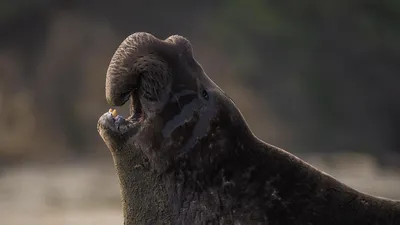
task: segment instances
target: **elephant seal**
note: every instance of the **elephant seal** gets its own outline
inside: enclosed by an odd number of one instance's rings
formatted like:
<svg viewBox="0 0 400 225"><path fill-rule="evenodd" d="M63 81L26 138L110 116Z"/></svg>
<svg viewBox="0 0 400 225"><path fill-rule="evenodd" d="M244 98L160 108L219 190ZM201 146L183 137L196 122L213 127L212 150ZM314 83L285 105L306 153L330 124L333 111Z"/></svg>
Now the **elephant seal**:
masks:
<svg viewBox="0 0 400 225"><path fill-rule="evenodd" d="M400 224L400 202L372 196L356 191L315 168L286 151L262 141L253 134L242 115L234 103L205 73L200 65L194 58L190 41L176 34L162 41L150 34L141 32L132 34L121 43L111 60L106 77L106 98L110 105L121 106L131 99L131 115L125 119L112 110L102 115L98 122L98 131L112 153L121 186L125 225L142 224L182 224L186 225L205 224L263 224L274 225L297 224L317 225L378 224Z"/></svg>

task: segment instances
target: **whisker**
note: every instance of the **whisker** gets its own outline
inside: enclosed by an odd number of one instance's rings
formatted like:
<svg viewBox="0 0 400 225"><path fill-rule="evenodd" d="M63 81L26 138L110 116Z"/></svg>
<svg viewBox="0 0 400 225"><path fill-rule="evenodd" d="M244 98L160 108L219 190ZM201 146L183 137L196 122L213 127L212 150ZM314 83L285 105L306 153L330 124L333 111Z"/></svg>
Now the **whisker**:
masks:
<svg viewBox="0 0 400 225"><path fill-rule="evenodd" d="M179 109L182 110L182 108L178 97L172 92L170 88L169 87L169 92L173 95L177 102Z"/></svg>
<svg viewBox="0 0 400 225"><path fill-rule="evenodd" d="M158 101L159 103L160 101L156 88L157 87L153 87L154 92Z"/></svg>

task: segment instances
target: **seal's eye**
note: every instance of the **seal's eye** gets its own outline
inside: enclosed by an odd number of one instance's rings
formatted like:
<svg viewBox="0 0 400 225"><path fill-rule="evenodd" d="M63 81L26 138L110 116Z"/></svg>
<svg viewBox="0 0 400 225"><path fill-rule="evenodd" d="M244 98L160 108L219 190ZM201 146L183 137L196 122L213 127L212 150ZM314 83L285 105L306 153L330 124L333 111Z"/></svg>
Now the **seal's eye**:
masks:
<svg viewBox="0 0 400 225"><path fill-rule="evenodd" d="M204 98L204 99L208 100L209 98L207 91L203 90L202 94Z"/></svg>

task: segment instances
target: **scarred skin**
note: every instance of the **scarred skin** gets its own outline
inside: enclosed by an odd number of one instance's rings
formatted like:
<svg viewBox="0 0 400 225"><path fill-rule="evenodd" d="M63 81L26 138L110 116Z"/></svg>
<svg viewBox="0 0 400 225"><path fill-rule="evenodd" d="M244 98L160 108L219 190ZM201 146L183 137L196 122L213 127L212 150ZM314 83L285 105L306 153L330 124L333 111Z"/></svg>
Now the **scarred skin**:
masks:
<svg viewBox="0 0 400 225"><path fill-rule="evenodd" d="M131 97L131 116L125 119L120 116L115 117L109 112L100 117L98 124L98 131L111 152L120 181L125 225L142 224L259 224L278 225L293 224L316 225L379 224L400 224L400 202L372 196L356 191L306 163L288 152L266 143L259 139L251 132L242 115L231 99L214 83L208 77L194 58L189 41L180 36L172 36L162 41L147 33L135 33L125 39L118 48L111 61L106 78L106 98L111 105L118 106L122 105Z"/></svg>

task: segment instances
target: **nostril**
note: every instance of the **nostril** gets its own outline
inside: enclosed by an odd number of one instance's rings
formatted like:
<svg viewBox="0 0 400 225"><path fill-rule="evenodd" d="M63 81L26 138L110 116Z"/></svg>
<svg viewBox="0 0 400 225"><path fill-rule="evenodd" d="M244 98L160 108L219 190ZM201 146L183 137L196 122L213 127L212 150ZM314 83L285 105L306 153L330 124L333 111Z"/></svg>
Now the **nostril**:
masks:
<svg viewBox="0 0 400 225"><path fill-rule="evenodd" d="M129 90L128 92L124 92L119 95L123 98L125 98L127 95L128 97L131 92Z"/></svg>
<svg viewBox="0 0 400 225"><path fill-rule="evenodd" d="M120 99L122 100L122 104L123 104L129 100L131 92L125 92L120 94Z"/></svg>

